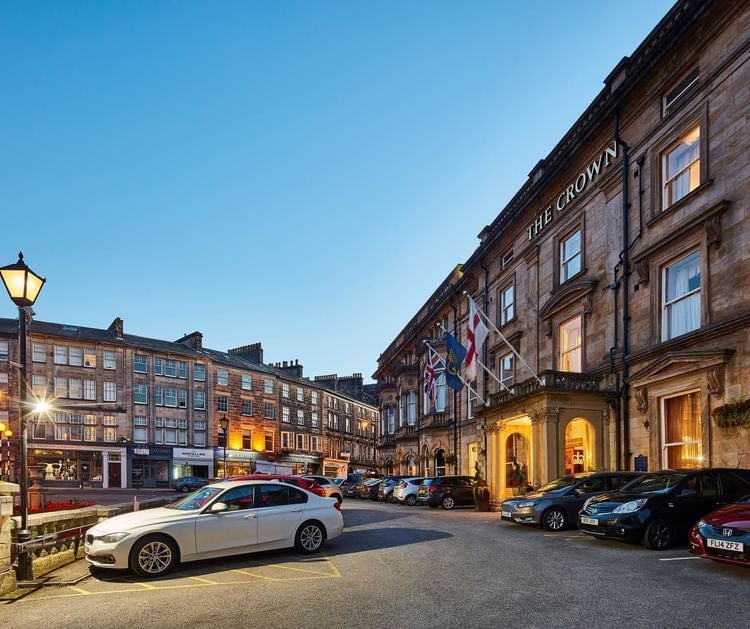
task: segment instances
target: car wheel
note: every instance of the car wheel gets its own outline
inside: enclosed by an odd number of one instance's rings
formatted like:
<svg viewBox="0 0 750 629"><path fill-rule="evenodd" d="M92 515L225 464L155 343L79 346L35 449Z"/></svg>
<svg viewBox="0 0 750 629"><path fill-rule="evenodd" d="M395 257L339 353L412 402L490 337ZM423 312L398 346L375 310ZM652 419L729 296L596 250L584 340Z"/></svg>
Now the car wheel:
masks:
<svg viewBox="0 0 750 629"><path fill-rule="evenodd" d="M405 498L406 505L411 506L415 506L417 502L417 499L415 495L411 494Z"/></svg>
<svg viewBox="0 0 750 629"><path fill-rule="evenodd" d="M454 499L450 496L445 496L442 501L442 507L447 510L450 510L454 508L455 504Z"/></svg>
<svg viewBox="0 0 750 629"><path fill-rule="evenodd" d="M652 550L663 550L669 547L672 540L672 533L670 525L665 520L653 520L647 527L644 535L643 542L644 546Z"/></svg>
<svg viewBox="0 0 750 629"><path fill-rule="evenodd" d="M552 508L544 513L542 519L542 527L547 530L554 531L559 531L565 528L567 523L567 518L565 513L563 510L556 508Z"/></svg>
<svg viewBox="0 0 750 629"><path fill-rule="evenodd" d="M168 538L158 535L149 535L138 540L131 549L129 563L131 570L139 576L152 577L162 576L174 568L178 562L178 556L177 549L173 541Z"/></svg>
<svg viewBox="0 0 750 629"><path fill-rule="evenodd" d="M190 489L187 485L184 485L179 488L180 493L181 492L183 493L187 493L191 490Z"/></svg>
<svg viewBox="0 0 750 629"><path fill-rule="evenodd" d="M324 529L319 523L313 522L305 522L298 530L295 539L295 549L299 552L307 554L315 553L321 550L325 542L326 537Z"/></svg>

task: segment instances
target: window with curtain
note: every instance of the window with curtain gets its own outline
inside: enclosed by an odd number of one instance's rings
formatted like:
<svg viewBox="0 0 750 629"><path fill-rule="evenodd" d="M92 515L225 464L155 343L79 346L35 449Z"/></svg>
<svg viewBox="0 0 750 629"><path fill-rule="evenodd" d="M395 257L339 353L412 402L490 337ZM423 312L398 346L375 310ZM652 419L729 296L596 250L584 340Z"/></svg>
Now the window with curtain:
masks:
<svg viewBox="0 0 750 629"><path fill-rule="evenodd" d="M671 265L667 266L664 271L663 288L663 330L662 339L667 340L700 328L701 257L699 252L694 252Z"/></svg>
<svg viewBox="0 0 750 629"><path fill-rule="evenodd" d="M668 468L698 468L703 466L702 445L702 425L700 412L701 402L699 391L682 395L663 399L664 425L664 466Z"/></svg>
<svg viewBox="0 0 750 629"><path fill-rule="evenodd" d="M409 391L407 395L407 424L410 426L416 426L417 408L417 394L413 391Z"/></svg>
<svg viewBox="0 0 750 629"><path fill-rule="evenodd" d="M582 369L582 325L581 316L577 315L561 324L559 327L559 364L558 369L561 371L580 373Z"/></svg>
<svg viewBox="0 0 750 629"><path fill-rule="evenodd" d="M445 371L436 376L435 383L435 397L434 412L445 412L446 408L446 388Z"/></svg>
<svg viewBox="0 0 750 629"><path fill-rule="evenodd" d="M581 264L582 242L580 229L562 241L560 245L560 276L559 280L561 284L565 282L580 272L582 267Z"/></svg>
<svg viewBox="0 0 750 629"><path fill-rule="evenodd" d="M663 198L663 209L666 209L684 197L700 185L700 126L696 126L678 140L676 144L669 148L662 156Z"/></svg>
<svg viewBox="0 0 750 629"><path fill-rule="evenodd" d="M394 434L396 429L395 422L395 410L394 406L390 405L387 408L387 426L388 434Z"/></svg>

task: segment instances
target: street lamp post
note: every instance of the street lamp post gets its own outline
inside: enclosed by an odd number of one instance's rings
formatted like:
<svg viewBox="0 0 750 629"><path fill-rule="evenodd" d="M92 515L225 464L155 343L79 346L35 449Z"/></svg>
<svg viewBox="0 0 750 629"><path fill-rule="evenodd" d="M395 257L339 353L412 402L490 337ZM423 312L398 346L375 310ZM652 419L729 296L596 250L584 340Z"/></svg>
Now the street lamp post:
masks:
<svg viewBox="0 0 750 629"><path fill-rule="evenodd" d="M223 471L222 478L226 478L227 474L226 462L227 436L229 424L229 420L225 413L219 421L220 426L223 432Z"/></svg>
<svg viewBox="0 0 750 629"><path fill-rule="evenodd" d="M0 423L0 480L10 481L10 476L9 472L10 470L9 464L10 458L10 439L13 433L4 423ZM6 452L4 456L2 451L3 437L6 441Z"/></svg>
<svg viewBox="0 0 750 629"><path fill-rule="evenodd" d="M46 280L35 274L23 261L23 255L20 251L17 263L0 268L0 276L11 299L18 308L19 318L19 379L21 404L19 416L20 432L20 464L21 526L17 538L20 545L29 541L31 535L28 529L28 438L26 417L28 401L26 363L26 313L24 309L34 304ZM26 547L22 545L18 557L17 579L22 580L33 580L33 571L32 562Z"/></svg>

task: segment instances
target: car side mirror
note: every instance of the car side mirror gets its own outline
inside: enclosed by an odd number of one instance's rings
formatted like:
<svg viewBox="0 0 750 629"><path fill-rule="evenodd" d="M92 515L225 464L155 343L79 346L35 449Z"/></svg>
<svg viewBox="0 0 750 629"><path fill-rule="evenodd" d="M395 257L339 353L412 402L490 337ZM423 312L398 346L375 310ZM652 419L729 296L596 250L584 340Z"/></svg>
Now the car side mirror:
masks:
<svg viewBox="0 0 750 629"><path fill-rule="evenodd" d="M228 511L228 504L221 502L216 502L210 507L209 512L213 514L217 514L222 513Z"/></svg>
<svg viewBox="0 0 750 629"><path fill-rule="evenodd" d="M684 488L680 494L680 497L685 498L693 498L697 497L697 491L693 489L688 488Z"/></svg>

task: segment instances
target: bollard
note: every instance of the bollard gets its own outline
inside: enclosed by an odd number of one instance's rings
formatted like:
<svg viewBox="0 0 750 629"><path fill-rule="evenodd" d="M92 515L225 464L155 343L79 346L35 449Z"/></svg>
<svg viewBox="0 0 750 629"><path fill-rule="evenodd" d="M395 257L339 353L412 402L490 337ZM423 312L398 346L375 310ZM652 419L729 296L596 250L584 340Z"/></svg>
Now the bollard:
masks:
<svg viewBox="0 0 750 629"><path fill-rule="evenodd" d="M133 511L138 511L139 509L139 505L138 498L139 497L135 496L133 498Z"/></svg>

